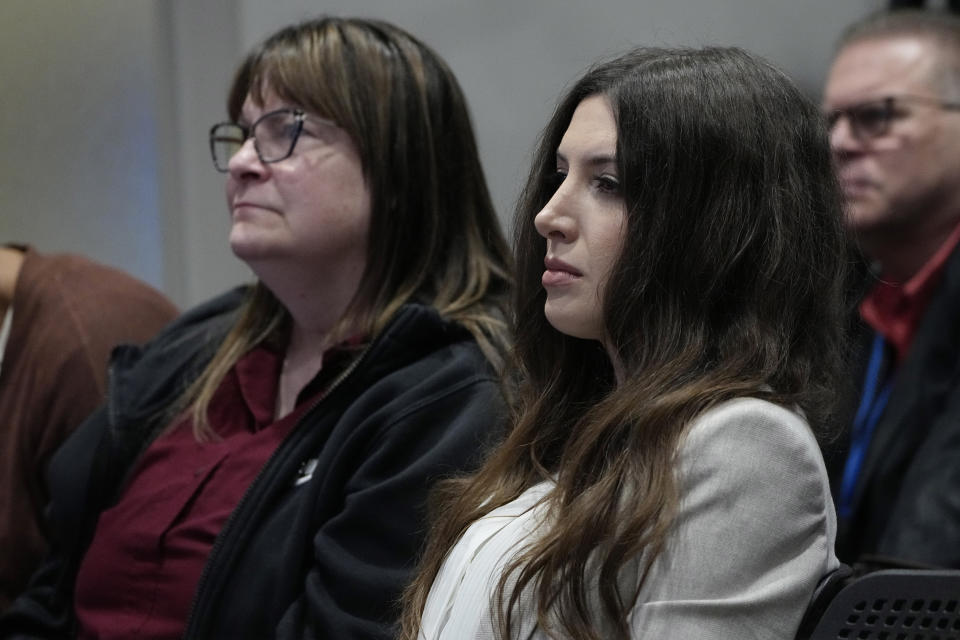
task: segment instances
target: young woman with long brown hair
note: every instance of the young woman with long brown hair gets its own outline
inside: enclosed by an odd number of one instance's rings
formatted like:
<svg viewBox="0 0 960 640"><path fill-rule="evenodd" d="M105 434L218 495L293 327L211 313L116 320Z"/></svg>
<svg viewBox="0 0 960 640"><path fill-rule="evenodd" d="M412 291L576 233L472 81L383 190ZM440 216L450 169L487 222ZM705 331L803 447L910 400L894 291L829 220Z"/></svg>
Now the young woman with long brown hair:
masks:
<svg viewBox="0 0 960 640"><path fill-rule="evenodd" d="M508 439L472 477L443 484L435 505L433 531L417 578L406 593L403 639L562 638L791 639L818 580L834 568L834 510L815 432L825 429L840 354L843 303L844 247L840 202L820 113L780 71L740 49L709 48L697 50L638 49L592 69L567 92L544 133L518 211L515 236L518 265L515 368L519 402Z"/></svg>

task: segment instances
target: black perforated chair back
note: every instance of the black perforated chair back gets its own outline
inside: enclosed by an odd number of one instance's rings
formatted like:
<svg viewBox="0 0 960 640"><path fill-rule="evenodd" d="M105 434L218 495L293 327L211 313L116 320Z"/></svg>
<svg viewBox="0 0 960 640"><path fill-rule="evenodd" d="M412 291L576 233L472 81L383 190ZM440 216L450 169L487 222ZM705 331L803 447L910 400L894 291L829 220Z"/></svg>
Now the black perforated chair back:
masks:
<svg viewBox="0 0 960 640"><path fill-rule="evenodd" d="M821 615L809 636L810 640L960 640L960 571L939 570L891 569L872 572L852 581L837 592Z"/></svg>
<svg viewBox="0 0 960 640"><path fill-rule="evenodd" d="M853 579L853 572L851 567L842 562L835 570L823 577L817 586L799 627L795 640L809 640L814 629L820 620L823 614L839 591Z"/></svg>

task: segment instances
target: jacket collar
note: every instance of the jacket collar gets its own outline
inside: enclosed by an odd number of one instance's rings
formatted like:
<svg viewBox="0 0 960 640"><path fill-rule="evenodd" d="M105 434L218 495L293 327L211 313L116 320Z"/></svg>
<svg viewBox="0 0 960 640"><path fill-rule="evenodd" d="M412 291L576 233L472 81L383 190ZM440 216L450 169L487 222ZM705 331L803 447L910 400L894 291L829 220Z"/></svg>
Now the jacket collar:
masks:
<svg viewBox="0 0 960 640"><path fill-rule="evenodd" d="M882 467L891 468L902 465L907 457L913 455L938 418L944 395L953 390L956 376L960 370L960 322L956 322L960 315L960 248L953 251L946 264L940 284L933 296L920 322L909 353L897 369L888 404L877 426L860 473L853 501L855 512L873 475Z"/></svg>
<svg viewBox="0 0 960 640"><path fill-rule="evenodd" d="M111 424L115 429L127 425L137 429L147 424L154 429L153 420L164 415L170 405L205 368L235 322L246 295L248 287L238 287L185 313L144 347L123 345L114 349L111 360L107 402ZM426 353L456 342L471 339L469 332L456 323L442 318L434 308L410 302L399 309L382 332L371 343L360 367L354 374L375 379L421 357Z"/></svg>

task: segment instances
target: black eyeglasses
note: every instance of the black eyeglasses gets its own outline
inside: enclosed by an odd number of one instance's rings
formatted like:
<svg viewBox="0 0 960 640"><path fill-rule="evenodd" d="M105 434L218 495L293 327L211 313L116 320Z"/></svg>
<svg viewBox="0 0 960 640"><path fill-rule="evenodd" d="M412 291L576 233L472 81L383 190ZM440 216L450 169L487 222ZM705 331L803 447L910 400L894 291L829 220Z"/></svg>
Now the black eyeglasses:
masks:
<svg viewBox="0 0 960 640"><path fill-rule="evenodd" d="M217 170L224 173L228 171L229 160L237 153L248 138L252 137L257 155L262 163L273 163L289 158L302 131L306 115L302 110L283 108L264 114L248 127L232 122L224 122L213 125L209 133L209 143L214 164ZM316 118L332 125L328 120Z"/></svg>
<svg viewBox="0 0 960 640"><path fill-rule="evenodd" d="M947 102L931 96L908 95L889 96L856 104L840 109L832 110L826 114L828 130L832 131L842 116L847 118L853 135L861 140L879 137L889 132L892 121L904 114L904 110L897 107L901 103L914 102L945 110L960 111L960 103Z"/></svg>

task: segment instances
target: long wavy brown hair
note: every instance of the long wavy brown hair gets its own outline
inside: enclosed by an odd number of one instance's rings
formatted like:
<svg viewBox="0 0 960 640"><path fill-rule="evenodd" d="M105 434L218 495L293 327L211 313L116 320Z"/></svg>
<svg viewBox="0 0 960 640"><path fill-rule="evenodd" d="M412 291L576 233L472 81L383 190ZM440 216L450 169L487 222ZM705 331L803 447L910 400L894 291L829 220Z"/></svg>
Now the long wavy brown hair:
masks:
<svg viewBox="0 0 960 640"><path fill-rule="evenodd" d="M465 98L451 70L432 49L397 26L371 19L326 17L283 28L252 50L238 67L228 96L227 112L235 122L247 97L262 104L266 88L294 105L337 123L357 142L372 198L366 269L353 302L331 333L342 338L355 334L376 335L403 304L413 301L434 307L442 315L469 330L488 359L498 370L509 346L508 311L512 280L512 260L488 191ZM285 308L261 282L253 285L236 323L205 370L182 397L172 413L189 408L199 440L210 436L206 408L221 382L239 358L257 344L281 336L290 318Z"/></svg>
<svg viewBox="0 0 960 640"><path fill-rule="evenodd" d="M435 497L432 532L417 577L405 594L402 639L415 639L426 597L447 553L473 521L543 481L556 482L545 503L549 522L510 560L493 596L500 636L510 637L522 591L533 593L539 626L552 637L629 638L627 617L653 561L664 546L679 503L676 456L684 429L699 413L729 398L751 396L802 409L821 435L827 428L834 384L840 370L846 265L841 205L820 112L785 75L761 59L737 48L677 49L641 48L593 68L567 92L543 134L517 211L515 238L518 267L514 364L519 400L509 436L474 476L441 484ZM624 368L624 380L617 385L608 352L597 342L574 339L553 329L544 317L545 293L540 283L546 246L532 223L555 189L556 150L579 102L596 94L608 98L617 122L617 164L627 212L623 247L602 300L608 341ZM624 594L617 587L617 576L632 560L641 562L637 592Z"/></svg>

